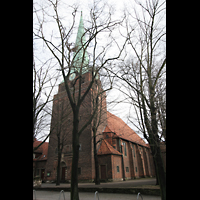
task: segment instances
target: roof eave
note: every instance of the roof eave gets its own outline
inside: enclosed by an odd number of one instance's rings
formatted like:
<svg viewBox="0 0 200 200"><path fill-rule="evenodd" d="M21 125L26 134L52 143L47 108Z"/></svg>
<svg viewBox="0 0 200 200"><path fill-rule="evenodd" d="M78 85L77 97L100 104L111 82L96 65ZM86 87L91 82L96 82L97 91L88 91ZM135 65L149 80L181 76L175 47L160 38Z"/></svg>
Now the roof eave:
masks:
<svg viewBox="0 0 200 200"><path fill-rule="evenodd" d="M117 154L113 153L107 153L105 154L97 154L98 156L109 155L116 155L121 156L123 154L119 154L115 153Z"/></svg>
<svg viewBox="0 0 200 200"><path fill-rule="evenodd" d="M131 141L119 136L116 134L115 134L114 138L119 138L124 140L128 142L129 142L142 146L149 148L151 147L145 146L148 144L141 144L134 141Z"/></svg>

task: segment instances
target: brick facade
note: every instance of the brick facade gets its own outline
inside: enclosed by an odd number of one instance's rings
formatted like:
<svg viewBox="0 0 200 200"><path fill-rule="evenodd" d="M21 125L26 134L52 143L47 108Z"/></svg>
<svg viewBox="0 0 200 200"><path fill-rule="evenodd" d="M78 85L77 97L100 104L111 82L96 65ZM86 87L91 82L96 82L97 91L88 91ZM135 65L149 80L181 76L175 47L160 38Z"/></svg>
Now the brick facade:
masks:
<svg viewBox="0 0 200 200"><path fill-rule="evenodd" d="M105 94L102 101L103 106L102 119L97 131L97 137L96 141L102 141L97 144L100 179L113 180L113 181L130 179L149 176L155 176L152 158L149 148L142 139L119 118L107 111ZM62 82L59 86L58 94L54 95L53 107L51 125L51 133L49 141L48 153L48 157L46 165L45 176L45 181L55 181L57 174L57 131L61 131L60 137L63 143L60 174L62 182L70 181L71 176L72 154L72 126L73 116L67 95L64 86ZM78 177L80 181L93 181L95 177L94 155L93 150L93 134L91 125L89 125L82 133L79 140L80 146L78 169L79 173ZM92 95L95 95L95 91L102 85L99 79L86 97L80 109L80 127L82 127L92 111ZM82 87L84 91L91 80L91 75L89 71L83 75L84 79Z"/></svg>
<svg viewBox="0 0 200 200"><path fill-rule="evenodd" d="M54 95L53 107L51 125L51 133L49 141L49 145L48 158L46 168L46 180L49 181L55 181L57 174L57 145L58 141L57 134L60 128L61 132L60 137L63 145L60 174L61 176L61 181L70 181L71 177L72 153L72 130L73 114L70 107L68 98L65 90L64 83L61 83L59 86L58 94ZM94 180L95 174L94 164L93 141L93 134L91 124L81 133L79 140L80 147L79 156L79 164L78 162L79 173L78 177L80 181L90 181ZM80 108L80 128L85 124L85 119L89 118L92 112L92 95L95 95L96 87L101 85L100 80L96 80L94 86L89 92ZM91 76L90 72L83 74L82 92L84 92L91 80ZM101 134L106 125L106 112L104 115L103 111L102 117L103 121L98 128L97 133L97 140L99 140L102 134ZM105 99L101 101L105 110L106 108L106 101ZM77 95L77 88L75 91L75 99ZM51 176L47 176L48 172ZM97 147L98 149L100 144L98 144ZM76 89L77 85L76 83L75 87Z"/></svg>
<svg viewBox="0 0 200 200"><path fill-rule="evenodd" d="M48 149L48 142L44 142L38 149L33 151L33 177L37 177L36 176L41 178L43 182L45 179L45 172L47 159ZM37 141L36 137L33 144L33 148L38 147L41 143L41 141Z"/></svg>

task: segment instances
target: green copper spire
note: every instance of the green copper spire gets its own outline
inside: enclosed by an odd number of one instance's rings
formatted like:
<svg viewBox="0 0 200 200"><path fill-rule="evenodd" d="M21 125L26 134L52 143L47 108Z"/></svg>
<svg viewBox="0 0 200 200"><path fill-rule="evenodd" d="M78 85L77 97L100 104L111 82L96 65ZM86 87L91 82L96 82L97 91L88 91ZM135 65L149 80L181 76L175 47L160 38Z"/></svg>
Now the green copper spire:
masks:
<svg viewBox="0 0 200 200"><path fill-rule="evenodd" d="M72 71L76 71L80 72L80 70L82 62L84 50L85 45L86 41L84 33L85 32L84 27L82 16L82 12L81 10L81 15L79 25L78 31L76 39L75 48L76 46L75 51L73 55L74 61L74 69L73 67ZM83 63L82 74L86 73L88 70L88 68L89 60L87 52L85 52L84 59Z"/></svg>

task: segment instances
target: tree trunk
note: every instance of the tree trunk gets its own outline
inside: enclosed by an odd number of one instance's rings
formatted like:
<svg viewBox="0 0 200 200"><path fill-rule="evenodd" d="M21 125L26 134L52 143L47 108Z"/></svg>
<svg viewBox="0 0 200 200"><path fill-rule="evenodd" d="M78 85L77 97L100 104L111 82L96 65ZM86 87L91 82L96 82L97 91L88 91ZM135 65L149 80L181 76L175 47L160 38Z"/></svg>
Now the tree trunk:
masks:
<svg viewBox="0 0 200 200"><path fill-rule="evenodd" d="M58 147L57 145L58 153L58 157L57 170L57 174L56 185L60 185L60 163L61 157L60 142L60 136L58 136Z"/></svg>
<svg viewBox="0 0 200 200"><path fill-rule="evenodd" d="M160 186L161 198L162 200L166 200L166 174L164 168L161 152L160 147L159 141L156 145L156 142L152 142L154 143L151 145L150 144L154 160L155 167L157 179L158 179L158 182Z"/></svg>
<svg viewBox="0 0 200 200"><path fill-rule="evenodd" d="M159 185L157 172L155 161L155 159L153 159L155 169L156 179L156 185Z"/></svg>
<svg viewBox="0 0 200 200"><path fill-rule="evenodd" d="M158 146L156 150L157 150L157 152L155 156L155 160L158 177L158 180L160 187L161 196L162 200L166 200L166 174L164 168L163 162L161 154L160 147Z"/></svg>
<svg viewBox="0 0 200 200"><path fill-rule="evenodd" d="M142 97L142 102L143 110L145 125L147 129L149 136L147 139L150 145L153 156L155 166L156 174L160 188L161 196L162 200L166 200L166 176L165 172L162 158L161 153L160 146L160 142L158 134L158 129L156 117L156 109L154 105L153 92L152 90L150 91L152 95L149 96L151 97L150 101L151 109L150 107L151 113L151 125L147 117L146 107L145 106L144 100Z"/></svg>
<svg viewBox="0 0 200 200"><path fill-rule="evenodd" d="M96 145L96 130L93 129L94 137L93 143L94 149L94 153L95 167L95 185L100 185L99 172L99 166L97 154Z"/></svg>
<svg viewBox="0 0 200 200"><path fill-rule="evenodd" d="M73 149L73 153L72 166L71 181L71 200L79 200L78 185L78 165L79 149L79 145L76 145L77 147Z"/></svg>
<svg viewBox="0 0 200 200"><path fill-rule="evenodd" d="M72 142L73 146L73 153L72 164L71 181L71 200L79 200L78 185L78 168L79 150L79 139L78 130L79 122L78 118L79 116L78 112L76 113L74 113L73 130Z"/></svg>

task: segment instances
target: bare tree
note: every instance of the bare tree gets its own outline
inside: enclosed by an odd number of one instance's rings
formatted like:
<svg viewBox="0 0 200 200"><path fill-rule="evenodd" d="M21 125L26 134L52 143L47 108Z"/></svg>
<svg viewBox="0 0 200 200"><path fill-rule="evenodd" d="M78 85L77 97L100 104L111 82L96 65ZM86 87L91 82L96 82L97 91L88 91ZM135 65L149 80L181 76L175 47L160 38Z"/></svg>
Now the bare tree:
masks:
<svg viewBox="0 0 200 200"><path fill-rule="evenodd" d="M52 92L55 87L56 84L58 79L58 75L56 74L50 73L53 67L54 67L52 63L52 58L46 60L46 62L42 63L36 67L34 53L33 55L33 140L43 132L47 132L46 127L50 127L50 124L48 123L48 119L51 115L50 103L52 102ZM46 141L50 134L50 133L45 136L45 137L40 145L34 148L35 151L40 146Z"/></svg>
<svg viewBox="0 0 200 200"><path fill-rule="evenodd" d="M55 22L57 26L58 34L55 38L52 33L50 40L46 37L43 29L43 25L44 20L38 20L38 28L34 32L34 36L43 40L46 46L57 61L64 80L64 84L73 114L72 146L73 150L71 181L71 200L79 200L78 187L78 170L79 148L79 138L81 134L92 121L97 111L98 106L93 110L88 119L84 121L84 125L80 126L80 109L84 102L84 101L91 90L100 71L110 62L119 58L125 46L127 39L125 39L124 45L120 47L116 42L112 36L112 31L123 22L122 21L116 20L112 20L112 13L110 8L105 3L101 8L97 5L101 2L94 2L94 4L90 11L90 23L86 30L82 25L82 15L81 18L75 47L70 43L70 39L75 22L75 18L77 11L77 6L73 7L71 27L67 31L62 22L62 18L59 14L59 3L57 0L54 2L50 0L48 1L53 8L54 14L50 16ZM88 72L91 74L91 79L88 83L86 88L82 89L83 75ZM108 38L107 39L103 46L98 47L98 36L102 34ZM113 46L113 41L118 51L116 55L110 56L107 55L108 50ZM102 91L100 93L104 92L112 88L112 84L109 85ZM92 53L89 58L86 50L89 46ZM108 9L108 13L104 13L105 8ZM59 37L59 43L57 40ZM99 94L96 100L98 100Z"/></svg>
<svg viewBox="0 0 200 200"><path fill-rule="evenodd" d="M165 101L166 93L165 89L166 55L163 49L165 46L165 25L162 20L165 15L165 1L153 0L146 0L144 4L139 1L135 1L139 7L135 7L133 11L127 11L128 13L126 23L127 32L129 36L128 39L129 49L132 53L127 61L123 62L119 65L118 72L113 68L113 74L124 82L120 86L120 91L124 93L127 101L133 105L137 121L130 119L131 122L142 132L144 137L149 142L155 165L156 173L161 193L162 200L166 200L166 174L161 154L160 145L161 141L166 141L166 103ZM141 9L140 13L137 11Z"/></svg>

